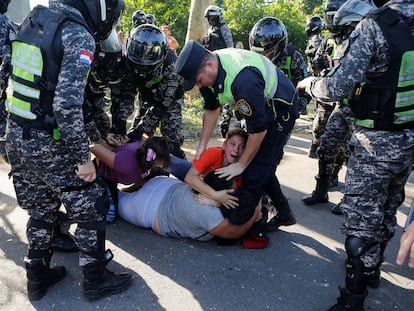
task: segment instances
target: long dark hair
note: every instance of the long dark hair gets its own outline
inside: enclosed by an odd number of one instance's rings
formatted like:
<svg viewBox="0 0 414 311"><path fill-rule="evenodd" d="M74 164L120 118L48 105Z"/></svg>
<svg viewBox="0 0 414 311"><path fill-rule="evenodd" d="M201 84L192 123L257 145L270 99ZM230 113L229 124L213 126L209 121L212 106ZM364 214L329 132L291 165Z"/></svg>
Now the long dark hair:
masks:
<svg viewBox="0 0 414 311"><path fill-rule="evenodd" d="M167 140L162 137L154 136L147 139L139 149L137 149L136 156L139 162L144 173L142 177L146 180L156 176L163 175L168 175L166 169L170 163L170 152ZM160 160L164 161L164 167L153 167L154 162Z"/></svg>

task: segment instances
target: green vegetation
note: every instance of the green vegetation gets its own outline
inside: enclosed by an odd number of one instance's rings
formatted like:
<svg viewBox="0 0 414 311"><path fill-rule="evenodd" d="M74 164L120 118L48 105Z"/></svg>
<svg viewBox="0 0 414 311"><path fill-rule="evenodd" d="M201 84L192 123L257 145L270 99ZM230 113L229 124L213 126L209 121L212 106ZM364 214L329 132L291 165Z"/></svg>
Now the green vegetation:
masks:
<svg viewBox="0 0 414 311"><path fill-rule="evenodd" d="M186 137L198 137L202 127L202 123L203 113L204 112L202 103L200 97L192 98L188 95L186 95L182 109L183 121L183 129Z"/></svg>
<svg viewBox="0 0 414 311"><path fill-rule="evenodd" d="M289 42L295 45L298 50L302 53L306 45L306 35L304 30L306 21L310 16L317 15L322 16L323 8L323 0L255 0L219 0L213 2L223 8L224 18L229 27L232 31L235 42L242 41L245 48L248 48L248 34L255 23L260 19L267 16L273 16L279 19L284 23L288 30L289 38ZM174 36L182 46L185 41L191 0L125 0L126 8L119 27L128 33L132 25L132 13L141 8L144 12L153 14L157 19L157 24L168 23L171 27Z"/></svg>

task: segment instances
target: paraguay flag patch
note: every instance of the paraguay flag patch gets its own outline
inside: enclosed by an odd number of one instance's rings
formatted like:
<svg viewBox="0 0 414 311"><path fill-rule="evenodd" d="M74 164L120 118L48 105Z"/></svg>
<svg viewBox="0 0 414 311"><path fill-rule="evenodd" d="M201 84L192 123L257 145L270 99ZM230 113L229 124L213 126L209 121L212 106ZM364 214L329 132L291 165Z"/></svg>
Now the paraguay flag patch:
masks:
<svg viewBox="0 0 414 311"><path fill-rule="evenodd" d="M80 56L79 60L81 64L82 63L85 64L89 66L92 64L93 59L93 55L87 51L85 50L81 50L80 52Z"/></svg>

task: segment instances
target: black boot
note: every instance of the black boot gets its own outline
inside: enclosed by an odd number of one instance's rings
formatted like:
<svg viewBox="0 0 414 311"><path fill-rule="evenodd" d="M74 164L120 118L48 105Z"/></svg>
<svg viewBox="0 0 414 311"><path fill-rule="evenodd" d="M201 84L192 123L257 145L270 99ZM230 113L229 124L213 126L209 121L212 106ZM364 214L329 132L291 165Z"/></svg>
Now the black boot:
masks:
<svg viewBox="0 0 414 311"><path fill-rule="evenodd" d="M290 208L288 201L286 197L282 196L277 202L275 202L269 199L269 204L273 205L277 212L275 216L267 223L266 227L268 232L270 232L277 231L280 226L288 226L296 224L296 220Z"/></svg>
<svg viewBox="0 0 414 311"><path fill-rule="evenodd" d="M83 286L83 290L84 296L90 300L95 300L111 295L119 293L125 291L129 287L132 282L132 278L130 274L124 273L117 274L113 272L106 269L106 262L98 261L90 263L83 267L84 279Z"/></svg>
<svg viewBox="0 0 414 311"><path fill-rule="evenodd" d="M66 274L66 270L64 266L59 266L52 268L49 267L50 263L50 256L46 257L47 258L31 259L26 257L24 258L28 281L27 285L28 295L29 300L33 301L41 299L45 294L49 286L50 286L60 281Z"/></svg>
<svg viewBox="0 0 414 311"><path fill-rule="evenodd" d="M345 288L339 288L340 290L340 297L337 298L337 302L335 305L328 309L328 311L364 311L364 301L367 295L367 292L366 292L362 294L354 294Z"/></svg>
<svg viewBox="0 0 414 311"><path fill-rule="evenodd" d="M320 203L324 203L328 202L328 176L326 175L319 175L315 177L315 178L317 182L315 190L309 195L303 197L302 200L306 205L314 205Z"/></svg>
<svg viewBox="0 0 414 311"><path fill-rule="evenodd" d="M308 157L317 159L318 157L316 151L318 147L318 144L317 144L313 142L312 142L310 146L309 153L308 152Z"/></svg>

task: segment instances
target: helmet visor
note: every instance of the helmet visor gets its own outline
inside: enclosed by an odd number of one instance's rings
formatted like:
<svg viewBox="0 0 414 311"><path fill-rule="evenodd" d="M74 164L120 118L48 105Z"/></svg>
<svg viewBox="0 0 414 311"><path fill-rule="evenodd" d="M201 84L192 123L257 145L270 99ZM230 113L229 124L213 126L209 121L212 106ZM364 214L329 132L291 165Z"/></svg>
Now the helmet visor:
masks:
<svg viewBox="0 0 414 311"><path fill-rule="evenodd" d="M142 44L134 42L130 42L132 43L128 47L128 58L135 63L141 65L151 65L156 64L162 60L164 55L163 54L163 50L160 45L156 45Z"/></svg>
<svg viewBox="0 0 414 311"><path fill-rule="evenodd" d="M108 38L100 42L100 47L102 51L109 53L114 53L122 51L122 49L120 41L118 34L114 28Z"/></svg>

